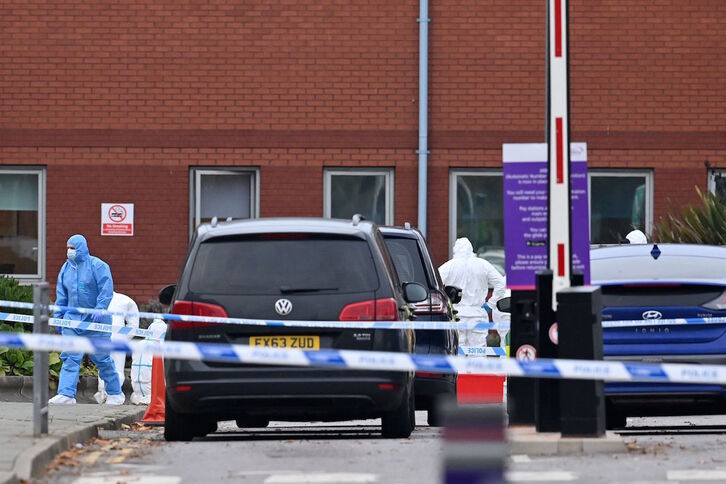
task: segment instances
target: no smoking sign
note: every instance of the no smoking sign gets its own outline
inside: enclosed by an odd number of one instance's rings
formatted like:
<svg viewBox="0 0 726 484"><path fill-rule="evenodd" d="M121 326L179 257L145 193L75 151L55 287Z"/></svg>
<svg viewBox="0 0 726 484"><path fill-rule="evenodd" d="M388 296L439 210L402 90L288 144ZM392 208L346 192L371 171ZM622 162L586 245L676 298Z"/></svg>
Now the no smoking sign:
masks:
<svg viewBox="0 0 726 484"><path fill-rule="evenodd" d="M134 236L134 203L102 203L101 211L102 219L101 236Z"/></svg>

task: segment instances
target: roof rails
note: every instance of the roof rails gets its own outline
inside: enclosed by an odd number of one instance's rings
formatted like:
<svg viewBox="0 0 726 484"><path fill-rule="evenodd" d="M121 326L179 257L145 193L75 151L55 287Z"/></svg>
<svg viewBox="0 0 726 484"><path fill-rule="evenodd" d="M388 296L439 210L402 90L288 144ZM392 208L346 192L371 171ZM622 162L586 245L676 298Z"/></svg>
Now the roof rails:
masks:
<svg viewBox="0 0 726 484"><path fill-rule="evenodd" d="M357 226L360 222L360 221L365 220L365 217L363 215L359 214L354 214L352 218L352 224L353 226Z"/></svg>

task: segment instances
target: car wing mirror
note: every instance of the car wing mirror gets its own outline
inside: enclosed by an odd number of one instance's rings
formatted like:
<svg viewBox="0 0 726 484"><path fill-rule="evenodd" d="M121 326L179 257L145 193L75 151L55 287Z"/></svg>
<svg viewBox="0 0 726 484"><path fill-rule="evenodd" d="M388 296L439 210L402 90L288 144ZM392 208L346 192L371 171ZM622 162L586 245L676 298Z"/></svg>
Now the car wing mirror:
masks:
<svg viewBox="0 0 726 484"><path fill-rule="evenodd" d="M429 298L429 290L422 285L418 283L412 282L407 282L403 284L404 299L405 299L407 303L416 303L424 301Z"/></svg>
<svg viewBox="0 0 726 484"><path fill-rule="evenodd" d="M462 289L458 287L454 286L445 286L444 290L447 295L453 304L456 304L460 302L462 298Z"/></svg>
<svg viewBox="0 0 726 484"><path fill-rule="evenodd" d="M511 313L511 297L504 297L497 301L496 306L497 308L500 312Z"/></svg>
<svg viewBox="0 0 726 484"><path fill-rule="evenodd" d="M170 305L175 291L176 289L176 285L168 285L161 289L158 295L158 299L161 304L166 305Z"/></svg>

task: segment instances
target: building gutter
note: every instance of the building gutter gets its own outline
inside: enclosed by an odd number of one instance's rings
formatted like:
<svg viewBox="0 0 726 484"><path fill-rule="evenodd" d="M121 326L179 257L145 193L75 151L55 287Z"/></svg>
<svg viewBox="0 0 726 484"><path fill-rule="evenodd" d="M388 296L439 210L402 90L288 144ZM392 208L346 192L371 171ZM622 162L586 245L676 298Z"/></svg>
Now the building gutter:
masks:
<svg viewBox="0 0 726 484"><path fill-rule="evenodd" d="M429 9L428 0L420 0L420 11L418 20L419 26L419 121L418 166L418 228L425 237L427 233L427 201L428 185L427 181L428 161L428 121L427 117L428 111L428 39Z"/></svg>

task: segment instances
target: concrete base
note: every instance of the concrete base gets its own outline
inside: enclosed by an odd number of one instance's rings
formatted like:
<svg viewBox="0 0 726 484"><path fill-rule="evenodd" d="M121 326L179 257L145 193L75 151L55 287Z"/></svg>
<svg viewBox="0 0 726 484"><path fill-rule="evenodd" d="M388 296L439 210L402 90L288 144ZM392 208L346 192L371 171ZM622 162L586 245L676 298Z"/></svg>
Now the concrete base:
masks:
<svg viewBox="0 0 726 484"><path fill-rule="evenodd" d="M605 453L609 454L616 453L627 453L627 448L621 437L614 433L608 431L605 436L599 438L577 437L562 437L560 433L536 433L534 426L524 426L520 427L511 427L506 431L510 447L510 454L545 455L572 455Z"/></svg>

